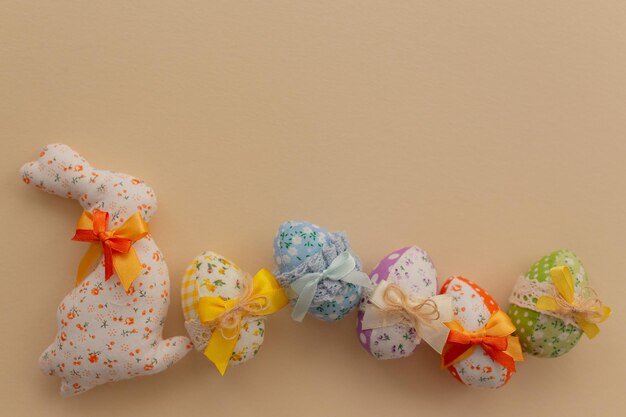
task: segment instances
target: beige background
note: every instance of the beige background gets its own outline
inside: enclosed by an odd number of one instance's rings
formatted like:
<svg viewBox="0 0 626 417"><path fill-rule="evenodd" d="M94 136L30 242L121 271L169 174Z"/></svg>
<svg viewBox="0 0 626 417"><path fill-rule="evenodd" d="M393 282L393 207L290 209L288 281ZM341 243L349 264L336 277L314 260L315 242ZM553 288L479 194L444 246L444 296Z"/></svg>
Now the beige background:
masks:
<svg viewBox="0 0 626 417"><path fill-rule="evenodd" d="M0 1L1 175L2 186L0 258L1 414L16 416L204 415L209 416L431 416L461 413L465 416L540 415L623 415L625 361L616 357L624 352L625 243L626 103L626 5L621 1L428 2L394 1L191 1L187 2L145 1L5 1ZM460 272L475 280L504 305L515 279L537 258L560 246L575 250L584 261L595 287L615 312L595 341L583 340L569 355L553 360L528 359L508 386L494 392L466 389L438 367L437 354L424 348L406 360L379 363L361 350L354 332L354 315L333 325L311 320L296 324L285 310L270 320L265 344L257 358L220 378L210 363L194 352L164 374L100 387L71 400L58 397L58 380L40 375L36 359L55 334L54 310L71 285L75 268L85 248L69 240L80 211L78 204L41 193L22 184L17 172L21 163L35 158L41 145L65 141L98 167L128 172L143 178L156 189L161 206L151 226L171 269L173 297L165 335L183 333L178 286L186 264L203 249L215 249L251 271L272 265L272 239L279 222L291 218L309 219L330 228L347 230L368 271L389 251L414 242L431 253L442 279Z"/></svg>

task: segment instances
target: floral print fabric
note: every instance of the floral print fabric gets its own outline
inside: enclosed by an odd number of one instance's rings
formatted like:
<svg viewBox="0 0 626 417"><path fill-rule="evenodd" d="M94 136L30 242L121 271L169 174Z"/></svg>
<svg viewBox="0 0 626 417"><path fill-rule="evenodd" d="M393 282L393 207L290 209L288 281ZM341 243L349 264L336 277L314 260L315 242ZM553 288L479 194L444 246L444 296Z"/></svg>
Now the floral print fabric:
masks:
<svg viewBox="0 0 626 417"><path fill-rule="evenodd" d="M462 276L450 277L444 284L441 290L441 294L451 294L454 300L454 319L461 323L465 330L476 331L484 327L489 319L499 308L495 300L480 287ZM462 383L468 386L487 388L497 388L507 383L511 375L507 368L495 361L487 355L481 346L477 346L475 350L469 357L454 364L448 368L451 374Z"/></svg>
<svg viewBox="0 0 626 417"><path fill-rule="evenodd" d="M196 257L188 267L183 278L181 294L186 327L197 351L203 352L211 336L211 330L199 322L198 307L199 297L212 296L220 297L226 300L237 298L241 295L251 277L243 272L236 264L216 253L207 251ZM265 318L248 315L242 319L241 331L234 351L230 359L229 366L236 365L247 361L255 356L263 343L265 330Z"/></svg>
<svg viewBox="0 0 626 417"><path fill-rule="evenodd" d="M400 249L386 256L374 269L370 275L370 279L374 285L387 281L398 285L406 292L420 298L427 298L436 295L437 289L437 279L435 267L427 253L419 247L414 246ZM417 346L415 329L410 325L402 323L375 329L362 329L362 323L365 307L369 302L369 291L361 298L357 323L357 332L360 342L364 349L378 359L394 359L409 356Z"/></svg>
<svg viewBox="0 0 626 417"><path fill-rule="evenodd" d="M509 308L508 312L517 329L516 334L519 338L523 351L530 354L541 357L558 357L570 351L578 342L583 332L576 324L569 324L556 317L512 304ZM553 283L550 274L550 269L557 266L568 266L574 279L575 291L579 291L583 287L588 285L588 280L586 272L580 260L573 252L566 250L558 250L542 258L533 264L526 275L527 279L543 283Z"/></svg>
<svg viewBox="0 0 626 417"><path fill-rule="evenodd" d="M143 268L141 274L126 293L115 273L109 280L104 280L104 267L102 259L89 275L63 299L57 310L56 317L58 330L55 339L40 357L39 364L44 373L61 377L61 393L65 396L79 394L98 385L142 375L150 375L166 369L182 358L191 348L191 342L186 337L174 337L163 341L162 332L169 304L169 273L162 254L152 236L149 235L133 244ZM64 197L78 200L85 210L99 209L110 213L109 228L119 227L132 213L139 212L147 222L156 210L156 200L153 190L140 180L128 175L95 169L82 157L65 145L48 145L41 151L39 160L23 165L21 172L24 182L46 192ZM74 279L68 277L68 286L73 285ZM81 259L74 259L76 266Z"/></svg>
<svg viewBox="0 0 626 417"><path fill-rule="evenodd" d="M350 249L349 243L344 233L332 233L321 227L311 223L302 221L289 221L282 224L274 240L274 254L278 269L275 274L277 279L290 298L293 305L298 295L290 294L290 284L301 276L309 272L323 272L337 256ZM308 313L318 319L328 321L340 320L357 306L361 295L361 287L341 281L325 279L320 282ZM360 262L356 256L357 264L356 269L361 270Z"/></svg>

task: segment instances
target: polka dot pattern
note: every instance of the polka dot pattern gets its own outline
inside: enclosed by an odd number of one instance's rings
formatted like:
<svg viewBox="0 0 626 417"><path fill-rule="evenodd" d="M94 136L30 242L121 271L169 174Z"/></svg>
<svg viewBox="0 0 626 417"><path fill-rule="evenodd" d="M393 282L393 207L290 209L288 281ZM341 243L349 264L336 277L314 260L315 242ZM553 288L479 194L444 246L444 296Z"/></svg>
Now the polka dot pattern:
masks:
<svg viewBox="0 0 626 417"><path fill-rule="evenodd" d="M280 226L274 241L274 255L277 266L277 276L280 282L280 274L295 270L301 265L311 261L310 258L328 248L333 244L337 234L330 232L324 228L312 223L304 221L287 221ZM341 283L332 291L330 299L322 301L314 301L308 311L309 315L324 321L334 321L339 320L356 308L360 300L361 294L361 288L355 285L347 283ZM288 285L281 283L286 289ZM295 298L290 301L295 304ZM319 286L316 294L320 293Z"/></svg>
<svg viewBox="0 0 626 417"><path fill-rule="evenodd" d="M403 248L395 251L383 258L371 273L370 278L374 285L387 281L399 285L403 290L420 298L429 298L437 293L437 282L436 271L430 258L424 250L415 246ZM362 323L365 308L369 303L369 294L364 294L361 300L357 324L357 333L362 346L365 350L378 359L394 359L409 356L415 349L419 343L416 337L416 332L414 328L404 323L373 329L362 329Z"/></svg>
<svg viewBox="0 0 626 417"><path fill-rule="evenodd" d="M491 316L500 309L498 305L492 297L478 285L461 276L448 278L442 287L441 293L452 295L454 302L454 318L463 325L466 330L475 331L483 328ZM486 354L479 345L469 357L447 368L452 375L462 383L468 386L484 388L497 388L505 384L511 378L511 372Z"/></svg>
<svg viewBox="0 0 626 417"><path fill-rule="evenodd" d="M519 338L524 352L540 357L558 357L570 351L580 339L582 332L580 328L574 325L568 324L557 318L515 305L511 305L508 311L514 323L518 329L516 334ZM568 250L558 250L542 258L531 266L525 277L531 280L552 283L550 271L553 267L564 265L570 267L575 283L575 290L588 285L588 278L580 260L574 253Z"/></svg>

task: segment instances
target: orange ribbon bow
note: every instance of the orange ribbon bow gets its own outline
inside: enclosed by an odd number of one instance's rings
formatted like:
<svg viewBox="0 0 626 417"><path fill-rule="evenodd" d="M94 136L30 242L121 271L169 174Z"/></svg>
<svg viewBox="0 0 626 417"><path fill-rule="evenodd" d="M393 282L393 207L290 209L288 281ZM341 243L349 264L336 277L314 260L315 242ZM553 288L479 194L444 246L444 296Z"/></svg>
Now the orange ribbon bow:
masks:
<svg viewBox="0 0 626 417"><path fill-rule="evenodd" d="M522 351L518 338L511 335L516 329L508 315L501 310L497 310L490 318L482 329L474 332L467 331L456 319L445 324L450 330L447 342L442 354L441 367L448 367L470 356L477 346L481 346L487 355L510 371L515 372L515 361L524 361Z"/></svg>
<svg viewBox="0 0 626 417"><path fill-rule="evenodd" d="M93 264L104 254L105 280L108 280L116 272L125 290L128 291L132 283L141 272L142 266L132 245L136 241L141 239L149 233L148 226L138 213L134 213L121 227L111 230L107 230L109 216L108 212L96 209L91 213L84 211L78 222L75 235L71 240L86 242L92 242L91 246L83 257L79 265L76 281L76 286L85 278Z"/></svg>

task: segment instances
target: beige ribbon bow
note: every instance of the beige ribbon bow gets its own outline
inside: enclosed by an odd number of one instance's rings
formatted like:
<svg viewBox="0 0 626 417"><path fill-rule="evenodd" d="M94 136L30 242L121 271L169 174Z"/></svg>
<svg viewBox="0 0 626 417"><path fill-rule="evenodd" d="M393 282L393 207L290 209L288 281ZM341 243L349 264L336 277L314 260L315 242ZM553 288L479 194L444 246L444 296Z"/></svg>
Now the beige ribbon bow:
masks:
<svg viewBox="0 0 626 417"><path fill-rule="evenodd" d="M443 323L450 322L453 318L452 296L448 295L438 295L427 298L419 298L407 293L397 284L386 282L381 282L374 291L365 307L362 323L362 329L372 329L390 326L400 323L405 323L415 328L417 344L422 339L428 343L436 352L441 353L446 342L450 329Z"/></svg>

